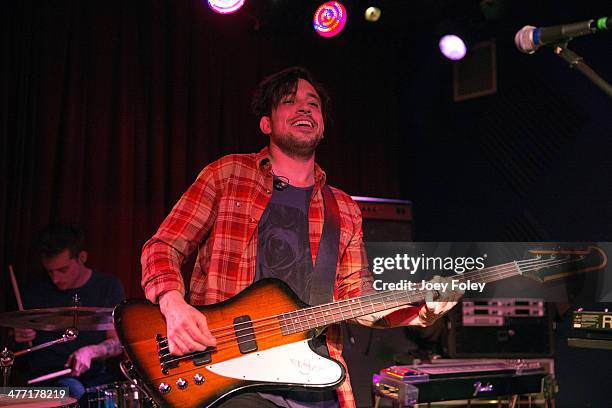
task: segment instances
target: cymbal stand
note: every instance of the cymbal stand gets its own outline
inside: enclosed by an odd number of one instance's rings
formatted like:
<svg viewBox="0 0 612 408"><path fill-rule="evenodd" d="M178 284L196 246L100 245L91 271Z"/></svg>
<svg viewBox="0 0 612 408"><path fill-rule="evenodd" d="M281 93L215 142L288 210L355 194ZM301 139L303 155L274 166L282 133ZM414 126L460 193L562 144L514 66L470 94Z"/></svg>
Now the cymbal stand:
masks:
<svg viewBox="0 0 612 408"><path fill-rule="evenodd" d="M3 381L3 387L8 387L8 381L10 376L13 363L14 359L14 354L5 347L3 351L0 354L0 370L2 371Z"/></svg>
<svg viewBox="0 0 612 408"><path fill-rule="evenodd" d="M23 355L49 347L53 345L73 341L77 339L79 332L77 328L77 323L78 317L77 312L77 308L80 302L79 296L75 294L73 298L74 307L73 322L73 327L66 329L63 335L57 339L18 351L14 353L6 347L4 349L0 354L0 370L2 373L3 378L2 382L4 387L8 387L8 382L15 357Z"/></svg>
<svg viewBox="0 0 612 408"><path fill-rule="evenodd" d="M14 353L15 358L16 357L32 352L49 347L53 345L72 341L76 340L79 333L76 329L72 328L68 328L62 336L62 337L45 343L24 349Z"/></svg>
<svg viewBox="0 0 612 408"><path fill-rule="evenodd" d="M78 295L79 294L74 294L73 299L74 312L73 313L73 327L76 331L77 327L77 319L78 321L77 313L77 309L80 303L80 299Z"/></svg>

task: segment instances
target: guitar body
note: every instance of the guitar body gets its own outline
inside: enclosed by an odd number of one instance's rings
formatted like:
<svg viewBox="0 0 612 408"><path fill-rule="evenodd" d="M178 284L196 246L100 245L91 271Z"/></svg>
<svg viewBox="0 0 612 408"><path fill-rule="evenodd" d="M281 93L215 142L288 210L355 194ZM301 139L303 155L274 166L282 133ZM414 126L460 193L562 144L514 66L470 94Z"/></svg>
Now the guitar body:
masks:
<svg viewBox="0 0 612 408"><path fill-rule="evenodd" d="M166 337L167 333L165 321L159 307L143 300L125 301L114 310L115 327L126 352L131 361L139 383L159 405L173 407L213 406L239 392L269 389L306 388L322 390L335 388L344 381L345 371L340 363L316 353L310 348L308 332L287 330L287 321L282 322L273 316L294 312L306 306L281 280L266 279L260 281L228 300L214 305L197 307L206 317L209 328L217 340L217 346L208 353L196 353L185 356L179 361L168 353Z"/></svg>

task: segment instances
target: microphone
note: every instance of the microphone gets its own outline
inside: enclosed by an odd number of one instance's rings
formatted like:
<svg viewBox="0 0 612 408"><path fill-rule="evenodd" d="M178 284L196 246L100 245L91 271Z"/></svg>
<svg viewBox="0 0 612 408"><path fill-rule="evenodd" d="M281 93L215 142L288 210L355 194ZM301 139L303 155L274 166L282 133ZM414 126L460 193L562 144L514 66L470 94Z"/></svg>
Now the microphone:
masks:
<svg viewBox="0 0 612 408"><path fill-rule="evenodd" d="M279 178L275 178L273 181L273 185L274 189L278 191L282 191L286 189L289 185L289 184L287 181L283 180L278 176L277 177Z"/></svg>
<svg viewBox="0 0 612 408"><path fill-rule="evenodd" d="M273 181L273 185L274 189L278 191L282 191L289 187L289 180L287 177L283 176L279 176L275 175L272 171L272 173L274 176Z"/></svg>
<svg viewBox="0 0 612 408"><path fill-rule="evenodd" d="M578 37L596 33L600 31L610 30L612 27L612 17L604 17L596 20L590 20L576 23L547 27L540 27L526 26L517 32L514 40L518 50L524 53L531 54L544 45L552 45Z"/></svg>

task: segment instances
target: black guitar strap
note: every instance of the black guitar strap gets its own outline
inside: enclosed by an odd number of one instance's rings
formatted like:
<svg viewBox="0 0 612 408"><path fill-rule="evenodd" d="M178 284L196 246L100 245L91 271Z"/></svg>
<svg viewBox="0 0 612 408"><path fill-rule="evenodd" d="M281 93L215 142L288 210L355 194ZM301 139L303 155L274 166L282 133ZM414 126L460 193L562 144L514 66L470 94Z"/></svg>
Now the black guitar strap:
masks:
<svg viewBox="0 0 612 408"><path fill-rule="evenodd" d="M340 220L338 204L329 186L325 184L322 189L325 216L324 217L324 224L316 260L311 279L310 299L307 301L311 305L316 305L331 302L333 299L333 291L335 280L339 251L340 227Z"/></svg>

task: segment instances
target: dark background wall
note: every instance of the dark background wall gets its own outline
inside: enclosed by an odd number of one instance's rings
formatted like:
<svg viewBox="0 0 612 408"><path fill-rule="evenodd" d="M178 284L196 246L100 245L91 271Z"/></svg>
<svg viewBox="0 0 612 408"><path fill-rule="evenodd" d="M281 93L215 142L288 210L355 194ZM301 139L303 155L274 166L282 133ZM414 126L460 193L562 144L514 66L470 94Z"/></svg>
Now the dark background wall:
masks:
<svg viewBox="0 0 612 408"><path fill-rule="evenodd" d="M526 24L543 26L578 21L611 13L609 1L506 1L499 19L486 21L478 12L478 1L461 0L379 1L384 14L378 24L365 23L360 17L366 1L346 1L350 20L341 36L324 40L311 31L311 17L317 4L307 0L248 1L242 12L224 17L211 12L204 1L15 1L4 4L0 27L0 269L0 311L13 303L6 268L12 263L21 283L39 277L40 270L32 242L38 230L51 221L68 221L81 224L87 232L91 266L120 276L130 297L141 296L139 249L204 165L224 154L255 151L266 143L248 109L251 94L261 77L293 64L306 65L328 87L333 99L333 122L318 153L318 161L327 171L330 182L351 194L410 199L415 205L416 241L505 240L608 241L612 239L611 173L612 169L612 100L545 48L528 57L514 49L513 34ZM436 47L442 25L456 22L469 25L474 39L495 38L497 46L498 90L496 94L461 102L452 102L452 63L443 58ZM571 46L602 76L612 82L612 41L609 34L574 41Z"/></svg>
<svg viewBox="0 0 612 408"><path fill-rule="evenodd" d="M439 240L442 236L452 240L608 240L611 232L610 189L612 117L612 101L578 72L570 70L564 62L547 49L530 56L519 54L512 43L512 34L522 22L535 21L545 24L578 20L595 11L586 10L589 2L566 7L548 4L539 15L511 18L518 24L509 31L499 24L504 35L497 35L498 93L457 103L451 100L449 66L436 54L428 55L415 73L402 82L401 112L409 119L400 122L400 132L406 136L401 150L410 159L412 176L401 178L403 194L415 200L418 227L417 238L421 240ZM610 81L612 50L610 36L574 42L570 45L601 75ZM530 11L536 4L523 8Z"/></svg>

